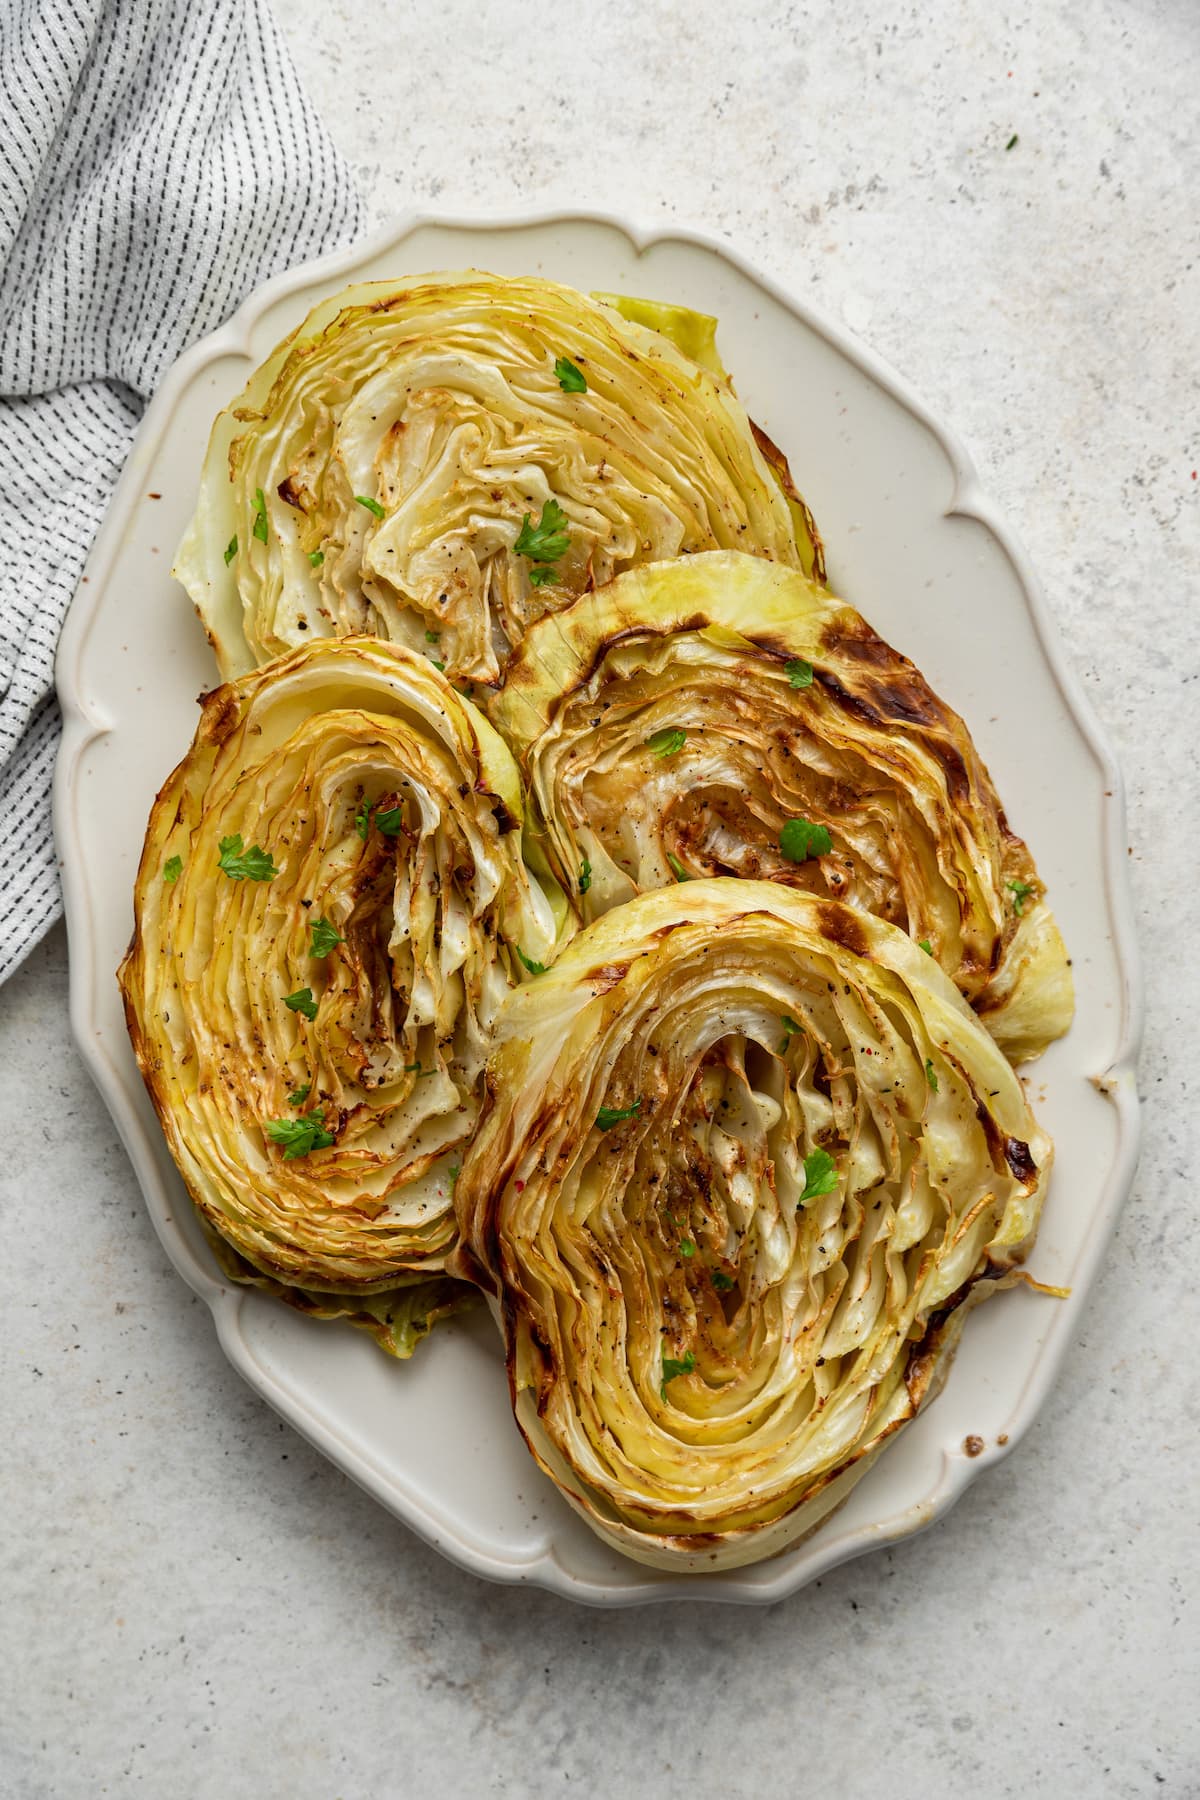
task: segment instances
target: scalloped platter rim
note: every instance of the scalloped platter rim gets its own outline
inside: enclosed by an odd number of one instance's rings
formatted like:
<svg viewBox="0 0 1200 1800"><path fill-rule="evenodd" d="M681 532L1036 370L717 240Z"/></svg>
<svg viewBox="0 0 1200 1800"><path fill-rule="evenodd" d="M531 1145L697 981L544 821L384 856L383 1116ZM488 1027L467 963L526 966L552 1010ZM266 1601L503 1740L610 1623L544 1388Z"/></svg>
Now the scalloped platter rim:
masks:
<svg viewBox="0 0 1200 1800"><path fill-rule="evenodd" d="M222 1347L235 1368L295 1428L431 1545L474 1574L606 1606L673 1598L773 1604L846 1559L920 1531L948 1510L972 1479L1016 1446L1048 1393L1133 1176L1139 1124L1134 1074L1142 1007L1125 862L1124 808L1118 770L1071 673L1023 555L983 495L966 452L878 358L711 237L678 228L644 230L616 217L578 214L481 220L411 216L352 248L269 281L225 325L179 360L147 411L63 631L56 670L65 729L55 779L55 827L68 913L72 1031L131 1157L155 1228L179 1274L211 1308ZM750 412L783 448L827 542L831 583L914 661L971 726L1015 823L1037 857L1075 963L1080 1012L1071 1034L1026 1072L1031 1101L1057 1141L1057 1162L1032 1273L1071 1290L1061 1302L1016 1289L973 1314L944 1391L880 1459L837 1514L778 1557L724 1574L660 1574L625 1560L597 1541L533 1465L511 1419L499 1343L483 1311L440 1327L407 1365L394 1363L353 1330L316 1324L220 1277L164 1144L128 1046L113 973L130 931L132 884L150 801L194 731L196 694L218 681L201 629L168 567L196 492L210 422L259 362L317 299L350 282L467 266L545 275L579 286L676 301L720 317L720 346Z"/></svg>

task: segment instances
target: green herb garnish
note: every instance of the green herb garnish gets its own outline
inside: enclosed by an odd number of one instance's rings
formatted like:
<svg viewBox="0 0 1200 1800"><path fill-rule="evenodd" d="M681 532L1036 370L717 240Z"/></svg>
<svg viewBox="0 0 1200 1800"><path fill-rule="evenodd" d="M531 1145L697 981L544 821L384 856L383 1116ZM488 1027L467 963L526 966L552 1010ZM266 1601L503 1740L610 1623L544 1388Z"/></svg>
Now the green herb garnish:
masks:
<svg viewBox="0 0 1200 1800"><path fill-rule="evenodd" d="M538 976L544 974L546 965L527 956L523 949L517 946L517 954L524 968L533 975Z"/></svg>
<svg viewBox="0 0 1200 1800"><path fill-rule="evenodd" d="M346 941L328 920L323 916L310 924L311 938L309 954L312 959L322 959L328 957L335 947Z"/></svg>
<svg viewBox="0 0 1200 1800"><path fill-rule="evenodd" d="M271 1142L284 1147L284 1160L290 1160L310 1154L314 1150L330 1146L336 1141L334 1135L323 1128L323 1112L316 1110L294 1120L265 1121L265 1130Z"/></svg>
<svg viewBox="0 0 1200 1800"><path fill-rule="evenodd" d="M516 553L528 557L533 563L546 564L557 561L568 549L570 542L567 516L554 499L550 498L544 503L537 527L532 527L530 523L531 514L526 513L514 547ZM544 581L553 578L546 574ZM537 577L535 570L530 579Z"/></svg>
<svg viewBox="0 0 1200 1800"><path fill-rule="evenodd" d="M441 632L426 629L425 634L425 641L430 644L436 643L440 640Z"/></svg>
<svg viewBox="0 0 1200 1800"><path fill-rule="evenodd" d="M933 956L931 941L927 938L919 941L919 948L928 955Z"/></svg>
<svg viewBox="0 0 1200 1800"><path fill-rule="evenodd" d="M657 731L644 741L658 757L665 757L677 754L686 744L686 732L679 728L664 728Z"/></svg>
<svg viewBox="0 0 1200 1800"><path fill-rule="evenodd" d="M311 1022L317 1015L317 1004L313 997L311 988L305 987L284 998L284 1003L290 1010L300 1013Z"/></svg>
<svg viewBox="0 0 1200 1800"><path fill-rule="evenodd" d="M162 873L162 879L169 884L175 884L183 870L183 859L178 855L174 855L167 860L163 866Z"/></svg>
<svg viewBox="0 0 1200 1800"><path fill-rule="evenodd" d="M1017 144L1019 140L1018 135L1014 133L1005 146L1006 151L1011 151Z"/></svg>
<svg viewBox="0 0 1200 1800"><path fill-rule="evenodd" d="M781 1022L786 1033L781 1046L781 1053L787 1050L791 1036L801 1032L802 1028L790 1015L781 1015Z"/></svg>
<svg viewBox="0 0 1200 1800"><path fill-rule="evenodd" d="M308 560L311 566L315 568L322 566L324 559L324 552L319 549L308 554Z"/></svg>
<svg viewBox="0 0 1200 1800"><path fill-rule="evenodd" d="M231 539L225 549L224 554L224 560L227 567L238 553L238 539L236 533Z"/></svg>
<svg viewBox="0 0 1200 1800"><path fill-rule="evenodd" d="M362 506L378 519L382 519L386 516L385 509L382 504L372 497L361 495L355 495L355 502Z"/></svg>
<svg viewBox="0 0 1200 1800"><path fill-rule="evenodd" d="M415 1073L418 1079L423 1077L436 1075L438 1072L437 1068L424 1069L419 1060L410 1065L404 1065L404 1072L408 1072Z"/></svg>
<svg viewBox="0 0 1200 1800"><path fill-rule="evenodd" d="M362 840L366 841L369 831L370 805L363 799L355 813L354 821L356 832Z"/></svg>
<svg viewBox="0 0 1200 1800"><path fill-rule="evenodd" d="M255 539L265 544L268 540L268 521L265 497L261 487L256 489L257 511L253 523L252 534Z"/></svg>
<svg viewBox="0 0 1200 1800"><path fill-rule="evenodd" d="M685 1259L689 1259L694 1256L696 1248L695 1243L688 1238L684 1238L679 1241L679 1249L680 1253Z"/></svg>
<svg viewBox="0 0 1200 1800"><path fill-rule="evenodd" d="M287 1094L288 1104L297 1107L301 1106L308 1097L312 1087L311 1080Z"/></svg>
<svg viewBox="0 0 1200 1800"><path fill-rule="evenodd" d="M391 809L375 810L374 821L376 827L382 835L393 838L399 835L403 828L403 809L400 805Z"/></svg>
<svg viewBox="0 0 1200 1800"><path fill-rule="evenodd" d="M555 372L560 387L564 392L578 393L587 392L587 382L581 370L570 360L564 357L558 357L555 363Z"/></svg>
<svg viewBox="0 0 1200 1800"><path fill-rule="evenodd" d="M713 1271L711 1277L713 1287L719 1291L730 1291L734 1285L733 1279L724 1271L719 1269Z"/></svg>
<svg viewBox="0 0 1200 1800"><path fill-rule="evenodd" d="M633 1118L639 1114L642 1102L640 1097L625 1109L605 1107L601 1106L596 1117L596 1126L606 1132L620 1122Z"/></svg>
<svg viewBox="0 0 1200 1800"><path fill-rule="evenodd" d="M689 1351L683 1359L675 1359L664 1356L662 1360L662 1375L660 1389L661 1396L665 1401L667 1384L678 1376L692 1373L696 1365L694 1353Z"/></svg>
<svg viewBox="0 0 1200 1800"><path fill-rule="evenodd" d="M667 852L667 861L678 883L688 881L693 878L673 853Z"/></svg>
<svg viewBox="0 0 1200 1800"><path fill-rule="evenodd" d="M1011 880L1006 885L1014 893L1013 911L1018 916L1022 916L1024 902L1034 891L1032 885L1019 880Z"/></svg>
<svg viewBox="0 0 1200 1800"><path fill-rule="evenodd" d="M797 658L788 661L785 665L785 671L791 688L797 690L806 688L812 685L814 673L812 665L804 659Z"/></svg>
<svg viewBox="0 0 1200 1800"><path fill-rule="evenodd" d="M828 828L797 817L786 821L781 831L779 841L782 854L790 861L798 863L829 853L832 848Z"/></svg>
<svg viewBox="0 0 1200 1800"><path fill-rule="evenodd" d="M578 891L581 896L587 893L590 887L592 879L592 871L590 861L586 856L582 861L578 881Z"/></svg>
<svg viewBox="0 0 1200 1800"><path fill-rule="evenodd" d="M220 840L219 847L219 868L233 880L273 880L279 872L273 862L272 857L257 845L251 846L249 850L243 850L243 840L240 833Z"/></svg>
<svg viewBox="0 0 1200 1800"><path fill-rule="evenodd" d="M545 565L532 567L529 572L530 583L537 589L550 584L559 579L557 571L553 566Z"/></svg>
<svg viewBox="0 0 1200 1800"><path fill-rule="evenodd" d="M938 1078L934 1070L931 1058L925 1060L925 1073L927 1082L930 1088L936 1093L939 1089L939 1085Z"/></svg>
<svg viewBox="0 0 1200 1800"><path fill-rule="evenodd" d="M834 1191L838 1184L836 1162L825 1150L816 1149L804 1158L805 1184L798 1204L803 1205L813 1199Z"/></svg>

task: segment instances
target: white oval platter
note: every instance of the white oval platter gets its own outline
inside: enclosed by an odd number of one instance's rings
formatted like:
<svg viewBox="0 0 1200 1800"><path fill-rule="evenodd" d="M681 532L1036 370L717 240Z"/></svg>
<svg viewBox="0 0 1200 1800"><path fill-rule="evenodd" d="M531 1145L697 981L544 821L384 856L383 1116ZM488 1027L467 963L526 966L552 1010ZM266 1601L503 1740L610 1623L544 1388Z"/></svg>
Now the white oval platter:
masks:
<svg viewBox="0 0 1200 1800"><path fill-rule="evenodd" d="M224 1351L243 1376L293 1426L428 1542L474 1573L609 1606L665 1598L774 1603L845 1559L918 1531L947 1510L969 1481L1019 1442L1051 1385L1134 1171L1138 1122L1133 1070L1141 1019L1118 773L1070 673L1021 554L982 496L966 453L876 357L754 271L724 245L691 231L645 232L615 218L576 215L483 221L409 218L357 248L284 275L257 291L226 326L181 358L148 410L63 632L56 673L66 727L56 777L55 814L69 925L72 1029L133 1162L158 1234L180 1275L210 1305ZM1018 1288L973 1314L944 1393L894 1443L835 1515L787 1553L753 1567L715 1575L669 1576L627 1562L597 1541L533 1465L511 1419L499 1343L484 1312L439 1328L408 1365L392 1362L353 1329L316 1324L219 1277L149 1105L128 1046L113 973L130 934L132 887L149 805L194 732L197 696L217 682L208 645L169 563L191 510L212 418L316 300L348 282L467 266L680 302L720 318L719 345L750 413L783 448L827 542L831 583L917 664L970 725L1016 827L1030 842L1074 960L1079 1012L1072 1033L1030 1070L1029 1094L1057 1145L1057 1165L1031 1272L1072 1292L1061 1302Z"/></svg>

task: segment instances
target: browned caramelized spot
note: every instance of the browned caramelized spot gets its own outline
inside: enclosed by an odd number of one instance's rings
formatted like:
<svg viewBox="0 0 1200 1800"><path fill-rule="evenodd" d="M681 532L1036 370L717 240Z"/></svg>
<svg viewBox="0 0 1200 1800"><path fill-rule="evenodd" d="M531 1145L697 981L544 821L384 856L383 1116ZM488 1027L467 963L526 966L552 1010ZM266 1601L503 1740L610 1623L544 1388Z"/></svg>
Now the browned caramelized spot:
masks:
<svg viewBox="0 0 1200 1800"><path fill-rule="evenodd" d="M860 918L849 908L827 901L818 907L818 915L823 935L854 954L869 959L871 954L868 939Z"/></svg>
<svg viewBox="0 0 1200 1800"><path fill-rule="evenodd" d="M593 986L598 994L608 992L626 977L629 971L629 964L606 964L592 971L588 978L589 984Z"/></svg>
<svg viewBox="0 0 1200 1800"><path fill-rule="evenodd" d="M204 710L198 735L217 748L223 745L237 728L240 718L240 709L231 687L227 685L200 696L198 701Z"/></svg>
<svg viewBox="0 0 1200 1800"><path fill-rule="evenodd" d="M1002 1173L1007 1165L1005 1150L1006 1141L985 1102L981 1099L977 1101L976 1115L984 1135L992 1162L997 1171Z"/></svg>
<svg viewBox="0 0 1200 1800"><path fill-rule="evenodd" d="M304 504L302 490L296 485L290 473L283 481L278 484L277 491L280 498L288 505L294 508L302 509Z"/></svg>
<svg viewBox="0 0 1200 1800"><path fill-rule="evenodd" d="M751 430L756 444L764 459L775 473L783 492L791 500L801 504L801 498L794 484L789 465L785 455L764 430L751 420Z"/></svg>
<svg viewBox="0 0 1200 1800"><path fill-rule="evenodd" d="M1030 1152L1028 1144L1014 1137L1007 1137L1004 1142L1004 1153L1010 1169L1016 1179L1027 1185L1031 1184L1037 1176L1037 1166Z"/></svg>

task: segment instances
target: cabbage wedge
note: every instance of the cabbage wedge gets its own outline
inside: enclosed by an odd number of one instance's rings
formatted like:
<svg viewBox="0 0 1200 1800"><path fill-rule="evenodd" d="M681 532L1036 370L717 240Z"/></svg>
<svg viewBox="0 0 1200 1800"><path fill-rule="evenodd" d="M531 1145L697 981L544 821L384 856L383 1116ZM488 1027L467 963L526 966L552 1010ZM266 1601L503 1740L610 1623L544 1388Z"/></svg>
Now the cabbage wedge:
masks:
<svg viewBox="0 0 1200 1800"><path fill-rule="evenodd" d="M451 1190L475 1121L493 1019L512 986L552 953L557 931L553 907L520 861L522 799L515 764L492 727L425 659L366 638L313 644L206 697L194 744L155 800L136 884L134 937L119 974L133 1047L172 1153L206 1226L251 1267L245 1276L320 1316L348 1315L401 1355L455 1296L442 1271L456 1235ZM397 1292L430 1275L438 1278L419 1296Z"/></svg>
<svg viewBox="0 0 1200 1800"><path fill-rule="evenodd" d="M466 271L354 286L320 304L258 370L213 428L197 507L174 564L209 633L223 676L235 676L315 636L370 633L436 658L452 678L493 682L532 621L567 605L581 592L640 562L732 545L821 575L821 542L778 451L752 427L712 349L712 321L678 308L633 302L638 318L555 282Z"/></svg>
<svg viewBox="0 0 1200 1800"><path fill-rule="evenodd" d="M1016 1279L1035 1234L1052 1155L1011 1067L944 973L903 931L837 902L763 883L723 879L645 894L587 928L544 976L511 995L498 1019L484 1111L455 1192L462 1239L449 1267L485 1289L504 1333L515 1418L537 1461L601 1538L640 1562L683 1571L735 1567L776 1553L813 1528L847 1493L885 1444L937 1390L971 1305Z"/></svg>
<svg viewBox="0 0 1200 1800"><path fill-rule="evenodd" d="M947 971L1013 1061L1035 1056L1069 1027L1074 1005L1070 963L1028 849L1012 831L964 722L934 695L912 663L888 646L852 608L796 571L733 552L714 552L632 571L529 630L490 714L518 758L530 797L529 857L553 872L585 922L645 891L700 876L761 878L847 902L906 930Z"/></svg>

